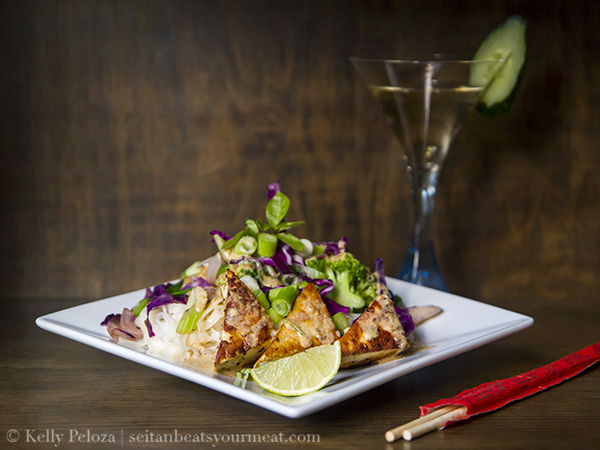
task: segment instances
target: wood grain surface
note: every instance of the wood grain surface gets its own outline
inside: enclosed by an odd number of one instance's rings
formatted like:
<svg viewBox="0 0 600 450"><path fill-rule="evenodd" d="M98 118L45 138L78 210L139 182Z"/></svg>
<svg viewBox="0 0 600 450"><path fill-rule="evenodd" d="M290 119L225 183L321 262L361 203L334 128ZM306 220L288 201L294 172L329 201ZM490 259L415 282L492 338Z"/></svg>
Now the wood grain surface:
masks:
<svg viewBox="0 0 600 450"><path fill-rule="evenodd" d="M498 379L514 376L547 364L598 341L600 310L597 305L584 310L568 301L560 305L509 303L536 319L533 327L509 337L404 376L319 412L300 419L289 419L245 402L39 329L33 324L36 317L85 302L85 298L65 300L44 298L19 300L0 298L0 381L0 447L4 449L61 448L71 449L120 448L120 436L122 431L125 448L206 448L229 449L263 448L308 449L412 449L596 449L600 447L600 390L600 365L595 365L568 381L489 414L484 414L410 442L398 441L389 445L383 437L386 431L418 417L419 406L456 395L464 390ZM181 434L212 436L213 441L202 444L142 442L130 442L130 436L157 434L174 434L175 429ZM66 435L61 445L27 442L27 429L43 433L48 430ZM116 435L116 445L68 441L70 433L86 434L88 429L93 434ZM281 434L288 442L241 444L239 435ZM8 430L18 430L22 439L12 444L7 441ZM291 443L292 436L312 436L313 442ZM229 435L230 442L216 443L212 435Z"/></svg>
<svg viewBox="0 0 600 450"><path fill-rule="evenodd" d="M383 256L389 274L396 274L407 248L411 223L408 185L399 148L382 114L349 63L349 56L404 57L436 51L471 54L489 31L511 14L519 13L528 21L528 60L522 86L510 113L494 120L471 115L452 147L440 180L436 209L436 243L442 271L452 292L500 304L513 300L559 303L567 300L594 303L600 291L600 87L600 3L593 1L414 1L82 1L3 1L0 6L0 277L4 295L19 298L38 296L99 298L170 280L191 263L214 252L208 232L215 228L236 233L246 217L262 217L268 182L279 180L292 202L289 219L308 221L299 233L323 241L348 236L351 250L367 262Z"/></svg>

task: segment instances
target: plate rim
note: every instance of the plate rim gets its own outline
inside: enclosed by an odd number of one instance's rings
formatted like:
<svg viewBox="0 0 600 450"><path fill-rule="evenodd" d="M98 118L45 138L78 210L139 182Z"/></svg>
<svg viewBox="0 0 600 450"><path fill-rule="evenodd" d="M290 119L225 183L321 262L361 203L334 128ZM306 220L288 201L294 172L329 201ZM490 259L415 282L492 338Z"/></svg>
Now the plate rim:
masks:
<svg viewBox="0 0 600 450"><path fill-rule="evenodd" d="M184 363L177 363L168 357L162 358L112 342L109 338L103 339L95 336L88 330L56 320L79 309L101 302L115 301L121 297L143 293L145 289L138 290L85 303L40 316L34 320L37 326L47 331L134 362L172 375L293 419L300 418L329 407L407 374L483 346L532 326L535 321L532 317L482 302L416 285L386 276L389 284L401 286L407 289L411 289L437 295L450 296L511 314L513 320L501 322L494 328L488 328L489 332L460 341L441 350L428 353L423 356L414 358L418 353L386 365L366 367L355 372L356 376L350 375L333 384L333 389L328 391L329 384L322 390L304 397L291 398L301 400L289 400L290 404L284 403L285 399L263 391L249 390L234 384L236 379L229 376L211 373ZM362 372L374 367L378 368L372 371Z"/></svg>

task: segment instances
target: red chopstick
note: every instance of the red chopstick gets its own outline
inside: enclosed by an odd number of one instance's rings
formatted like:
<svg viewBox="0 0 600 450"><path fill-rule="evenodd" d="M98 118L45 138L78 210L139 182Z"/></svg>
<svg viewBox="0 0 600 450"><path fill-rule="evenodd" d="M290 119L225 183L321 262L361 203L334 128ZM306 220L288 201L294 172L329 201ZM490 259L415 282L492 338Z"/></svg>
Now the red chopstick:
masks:
<svg viewBox="0 0 600 450"><path fill-rule="evenodd" d="M453 398L440 400L421 407L421 417L402 426L393 429L386 432L385 436L387 441L392 442L402 437L406 440L410 440L434 430L443 428L448 425L457 421L466 419L474 415L493 411L509 403L537 393L572 377L589 367L600 360L600 341L547 365L514 377L483 384L477 387L462 392Z"/></svg>

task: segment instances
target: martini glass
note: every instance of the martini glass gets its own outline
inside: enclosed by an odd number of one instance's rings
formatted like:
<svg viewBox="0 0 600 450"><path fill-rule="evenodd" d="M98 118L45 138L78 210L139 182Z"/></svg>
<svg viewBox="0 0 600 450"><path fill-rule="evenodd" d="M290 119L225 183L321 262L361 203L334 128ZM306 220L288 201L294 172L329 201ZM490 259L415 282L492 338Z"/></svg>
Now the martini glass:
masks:
<svg viewBox="0 0 600 450"><path fill-rule="evenodd" d="M404 152L404 159L409 176L414 214L414 226L407 255L397 278L448 292L436 260L431 227L437 183L452 140L467 117L488 87L474 84L470 80L470 74L474 71L488 72L490 81L503 64L504 60L482 60L438 59L437 55L430 60L424 61L350 58L360 76L367 84L373 95L382 107Z"/></svg>

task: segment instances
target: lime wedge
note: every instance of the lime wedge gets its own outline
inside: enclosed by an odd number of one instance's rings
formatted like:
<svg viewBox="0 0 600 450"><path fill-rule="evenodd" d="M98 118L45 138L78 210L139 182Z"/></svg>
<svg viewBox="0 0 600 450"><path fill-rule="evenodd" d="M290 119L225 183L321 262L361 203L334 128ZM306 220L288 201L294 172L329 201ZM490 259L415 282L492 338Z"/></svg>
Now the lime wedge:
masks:
<svg viewBox="0 0 600 450"><path fill-rule="evenodd" d="M284 396L295 396L304 395L318 390L325 386L335 375L339 369L341 361L341 352L338 340L334 344L317 346L291 356L272 361L267 361L260 364L250 372L254 380L259 386L267 391Z"/></svg>
<svg viewBox="0 0 600 450"><path fill-rule="evenodd" d="M526 23L520 16L516 15L509 18L490 33L480 46L474 56L473 60L505 60L500 69L491 65L473 66L470 75L470 84L478 86L488 86L477 107L480 112L489 117L503 114L508 110L522 78L526 54Z"/></svg>

